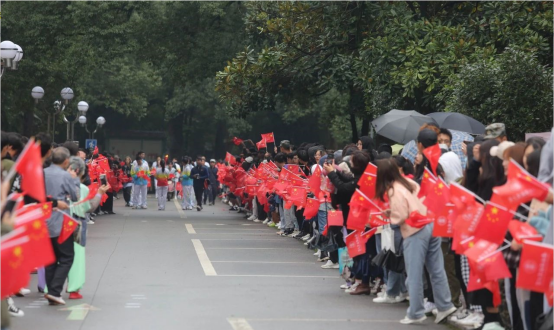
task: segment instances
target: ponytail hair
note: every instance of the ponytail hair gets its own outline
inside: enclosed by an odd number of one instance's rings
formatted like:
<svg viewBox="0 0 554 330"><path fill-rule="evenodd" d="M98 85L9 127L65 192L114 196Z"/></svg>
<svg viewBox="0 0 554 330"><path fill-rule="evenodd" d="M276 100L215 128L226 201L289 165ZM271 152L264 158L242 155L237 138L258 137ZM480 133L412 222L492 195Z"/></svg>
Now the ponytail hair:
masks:
<svg viewBox="0 0 554 330"><path fill-rule="evenodd" d="M162 170L162 175L165 171L165 161L162 159L159 164Z"/></svg>

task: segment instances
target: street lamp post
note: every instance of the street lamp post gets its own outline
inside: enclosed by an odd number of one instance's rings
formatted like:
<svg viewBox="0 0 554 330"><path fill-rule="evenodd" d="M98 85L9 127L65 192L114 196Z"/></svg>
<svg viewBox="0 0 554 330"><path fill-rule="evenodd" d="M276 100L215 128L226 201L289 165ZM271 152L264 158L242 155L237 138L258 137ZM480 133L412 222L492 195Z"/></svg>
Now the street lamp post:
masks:
<svg viewBox="0 0 554 330"><path fill-rule="evenodd" d="M97 125L94 131L90 132L86 124L87 122L87 118L83 115L81 115L78 119L78 120L82 127L84 127L89 136L90 139L94 139L94 135L98 130L100 128L106 123L106 121L104 117L100 116L97 118L96 123Z"/></svg>
<svg viewBox="0 0 554 330"><path fill-rule="evenodd" d="M18 63L22 59L23 55L23 51L21 47L8 40L0 42L0 54L1 62L0 77L2 76L6 68L13 70L17 70Z"/></svg>

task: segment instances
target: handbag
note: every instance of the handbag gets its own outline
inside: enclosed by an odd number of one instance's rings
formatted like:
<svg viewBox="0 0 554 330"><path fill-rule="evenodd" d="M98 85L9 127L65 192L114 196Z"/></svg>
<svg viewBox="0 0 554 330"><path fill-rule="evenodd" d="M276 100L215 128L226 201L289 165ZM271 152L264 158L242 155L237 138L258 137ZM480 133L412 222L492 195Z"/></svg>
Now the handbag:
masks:
<svg viewBox="0 0 554 330"><path fill-rule="evenodd" d="M386 255L388 251L382 250L372 259L372 262L375 266L380 267L384 267L385 265Z"/></svg>
<svg viewBox="0 0 554 330"><path fill-rule="evenodd" d="M533 329L544 330L548 330L553 329L553 309L550 309L550 311L540 315L536 318L535 323L535 328Z"/></svg>
<svg viewBox="0 0 554 330"><path fill-rule="evenodd" d="M404 273L405 271L405 265L403 253L402 242L401 240L399 251L398 252L394 252L390 250L389 249L386 253L385 260L384 262L386 269L397 273Z"/></svg>

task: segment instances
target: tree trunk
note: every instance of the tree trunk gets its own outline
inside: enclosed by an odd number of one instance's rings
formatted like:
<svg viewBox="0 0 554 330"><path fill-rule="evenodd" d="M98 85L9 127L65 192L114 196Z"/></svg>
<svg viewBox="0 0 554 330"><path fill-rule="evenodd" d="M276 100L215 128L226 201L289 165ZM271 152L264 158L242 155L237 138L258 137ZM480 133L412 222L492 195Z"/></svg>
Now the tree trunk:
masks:
<svg viewBox="0 0 554 330"><path fill-rule="evenodd" d="M364 118L362 123L361 132L361 136L367 136L369 135L370 125L370 118Z"/></svg>
<svg viewBox="0 0 554 330"><path fill-rule="evenodd" d="M24 107L24 114L23 127L21 131L23 136L25 136L29 137L34 135L38 132L35 131L35 125L34 120L35 122L34 113L34 109L32 105L30 106L26 104L22 107Z"/></svg>
<svg viewBox="0 0 554 330"><path fill-rule="evenodd" d="M169 149L171 157L180 157L182 152L182 148L184 140L183 137L183 131L182 129L184 116L182 112L175 117L170 120L168 124L168 135L170 140L170 144Z"/></svg>
<svg viewBox="0 0 554 330"><path fill-rule="evenodd" d="M213 157L214 159L221 158L225 153L225 147L224 138L227 132L225 123L221 122L223 121L218 120L216 127L216 131L214 147L214 153Z"/></svg>

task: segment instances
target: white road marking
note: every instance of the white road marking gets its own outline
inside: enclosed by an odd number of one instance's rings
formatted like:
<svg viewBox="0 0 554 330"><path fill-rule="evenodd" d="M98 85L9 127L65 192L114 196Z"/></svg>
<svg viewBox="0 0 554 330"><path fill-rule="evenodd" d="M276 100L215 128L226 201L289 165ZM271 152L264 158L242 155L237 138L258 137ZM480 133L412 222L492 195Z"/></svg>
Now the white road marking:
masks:
<svg viewBox="0 0 554 330"><path fill-rule="evenodd" d="M174 203L180 216L180 218L185 219L186 219L186 217L185 213L182 209L181 204L180 206L178 202L175 198L174 201Z"/></svg>
<svg viewBox="0 0 554 330"><path fill-rule="evenodd" d="M144 297L133 297L133 299L138 300L145 300L148 298Z"/></svg>
<svg viewBox="0 0 554 330"><path fill-rule="evenodd" d="M27 306L23 307L25 308L41 308L41 306L37 305L29 305Z"/></svg>
<svg viewBox="0 0 554 330"><path fill-rule="evenodd" d="M336 276L325 276L295 275L262 275L242 274L234 274L236 275L231 274L227 274L223 275L219 274L218 277L259 277L280 278L334 278L336 279L340 277Z"/></svg>
<svg viewBox="0 0 554 330"><path fill-rule="evenodd" d="M233 329L234 330L253 330L253 329L247 321L246 319L242 318L227 318L228 321L231 325Z"/></svg>
<svg viewBox="0 0 554 330"><path fill-rule="evenodd" d="M190 234L196 234L196 232L193 227L192 224L185 224L186 229L189 235Z"/></svg>
<svg viewBox="0 0 554 330"><path fill-rule="evenodd" d="M218 276L200 240L196 239L191 239L192 242L199 260L206 276Z"/></svg>
<svg viewBox="0 0 554 330"><path fill-rule="evenodd" d="M140 306L142 304L138 303L127 303L125 304L131 306L132 305L136 305Z"/></svg>
<svg viewBox="0 0 554 330"><path fill-rule="evenodd" d="M132 309L137 309L142 307L140 306L134 306L130 305L132 306L125 306L125 308Z"/></svg>
<svg viewBox="0 0 554 330"><path fill-rule="evenodd" d="M135 295L131 295L131 297L143 297L146 295L142 294L133 294Z"/></svg>
<svg viewBox="0 0 554 330"><path fill-rule="evenodd" d="M146 223L147 221L148 220L143 220L140 222Z"/></svg>

